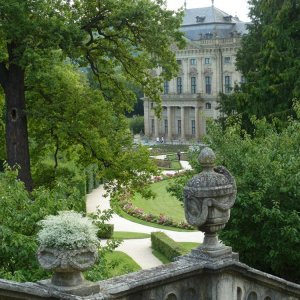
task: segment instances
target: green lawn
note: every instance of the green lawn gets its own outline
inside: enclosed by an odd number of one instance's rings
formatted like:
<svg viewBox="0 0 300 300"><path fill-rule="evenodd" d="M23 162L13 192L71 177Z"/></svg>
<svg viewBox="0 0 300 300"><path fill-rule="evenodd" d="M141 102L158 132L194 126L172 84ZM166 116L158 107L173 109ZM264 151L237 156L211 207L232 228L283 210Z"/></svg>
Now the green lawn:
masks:
<svg viewBox="0 0 300 300"><path fill-rule="evenodd" d="M156 195L156 197L152 199L145 199L139 194L135 194L131 201L133 205L144 210L145 212L154 214L158 216L162 213L170 217L176 221L180 222L185 220L184 213L184 209L181 203L174 197L169 194L166 190L166 188L171 179L165 180L157 182L151 185L151 189Z"/></svg>
<svg viewBox="0 0 300 300"><path fill-rule="evenodd" d="M161 144L157 144L159 145L155 145L151 146L150 154L153 155L159 155L171 153L177 153L178 151L187 152L189 148L189 146L187 145L179 145Z"/></svg>
<svg viewBox="0 0 300 300"><path fill-rule="evenodd" d="M101 262L101 258L95 266L91 270L84 272L84 275L87 280L93 281L97 281L134 272L141 270L141 268L133 259L123 252L119 251L113 251L115 252L105 254L105 265Z"/></svg>
<svg viewBox="0 0 300 300"><path fill-rule="evenodd" d="M106 255L107 263L107 274L106 278L109 278L138 271L142 268L129 256L123 252L119 251L115 251Z"/></svg>
<svg viewBox="0 0 300 300"><path fill-rule="evenodd" d="M172 153L167 155L168 160L175 161L173 162L178 162L178 158L177 153ZM181 160L188 160L187 153L181 153L181 157L180 155Z"/></svg>
<svg viewBox="0 0 300 300"><path fill-rule="evenodd" d="M172 160L171 162L171 166L170 170L181 170L182 168L182 167L179 161L177 160Z"/></svg>
<svg viewBox="0 0 300 300"><path fill-rule="evenodd" d="M113 234L113 238L116 239L139 239L150 238L150 234L144 233L131 232L115 231Z"/></svg>
<svg viewBox="0 0 300 300"><path fill-rule="evenodd" d="M147 226L163 229L174 231L183 232L187 232L194 231L196 230L190 230L178 228L176 227L166 226L155 223L148 222L137 218L130 215L125 212L120 208L119 209L115 207L114 210L118 215L130 221Z"/></svg>

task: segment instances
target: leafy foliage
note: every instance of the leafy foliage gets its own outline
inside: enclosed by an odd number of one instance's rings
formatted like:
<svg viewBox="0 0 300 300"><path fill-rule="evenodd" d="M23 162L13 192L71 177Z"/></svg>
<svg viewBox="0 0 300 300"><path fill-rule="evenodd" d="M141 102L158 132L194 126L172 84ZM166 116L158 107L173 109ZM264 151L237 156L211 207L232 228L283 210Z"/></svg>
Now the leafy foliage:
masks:
<svg viewBox="0 0 300 300"><path fill-rule="evenodd" d="M26 191L23 183L16 179L17 173L6 166L5 172L0 174L0 237L1 241L0 248L0 275L5 278L20 281L35 281L47 277L47 273L39 268L36 258L36 252L37 248L36 237L39 228L37 222L44 218L47 214L54 214L58 211L71 209L81 211L85 205L84 199L80 197L79 191L74 188L68 187L62 183L57 183L55 187L51 190L41 187L35 190L30 194Z"/></svg>
<svg viewBox="0 0 300 300"><path fill-rule="evenodd" d="M284 129L278 130L276 124L270 124L264 119L259 120L253 117L251 121L254 129L253 135L249 135L242 127L240 118L228 118L227 127L223 130L220 124L211 122L208 131L207 143L214 149L218 160L218 164L223 165L233 174L236 180L238 190L236 202L231 211L231 217L225 228L220 233L221 239L239 253L241 260L251 266L293 281L299 282L300 240L300 191L299 187L300 173L300 159L299 155L300 147L300 115L299 104L295 104L295 113L298 117L294 119L290 118ZM175 179L180 181L169 188L173 195L182 200L182 192L188 178Z"/></svg>
<svg viewBox="0 0 300 300"><path fill-rule="evenodd" d="M22 116L11 128L11 118L6 118L8 127L12 132L21 133L14 149L13 133L7 136L7 160L12 167L19 162L21 170L19 174L29 190L32 189L28 149L27 118L30 118L30 137L35 147L32 151L34 166L47 150L54 152L56 168L57 164L57 153L66 150L70 153L76 152L77 160L86 166L96 160L99 164L100 173L109 168L107 177L115 179L119 172L116 164L120 165L123 161L120 152L125 152L127 157L136 157L130 149L129 134L125 131L126 123L123 116L126 111L131 111L137 97L131 87L139 90L143 87L144 93L159 104L161 85L164 78L169 79L177 72L178 67L170 47L171 44L181 47L184 43L183 35L179 30L183 12L170 11L163 8L164 2L160 0L116 1L109 0L101 1L50 1L43 0L33 1L25 0L21 2L0 0L0 84L5 94L6 102L10 109ZM90 75L92 70L94 78L87 83L75 70L79 68ZM163 72L154 77L149 70L163 66ZM137 173L140 169L128 170L129 165L124 164L125 172ZM16 98L16 103L23 103L16 107L14 102ZM23 114L26 104L29 109ZM92 84L95 78L99 84ZM135 179L126 182L134 183Z"/></svg>
<svg viewBox="0 0 300 300"><path fill-rule="evenodd" d="M119 251L110 252L106 252L100 251L98 256L101 257L101 262L96 265L93 269L84 273L85 278L91 281L97 281L107 279L113 277L122 275L141 270L141 267L130 257L124 253Z"/></svg>
<svg viewBox="0 0 300 300"><path fill-rule="evenodd" d="M215 150L220 163L227 167L236 179L238 189L237 200L233 208L230 221L220 235L223 241L233 246L234 250L240 253L241 260L250 265L293 281L299 281L300 275L299 270L300 252L300 204L299 200L300 194L299 186L300 172L300 159L299 155L300 145L300 119L289 119L287 127L280 132L276 131L276 126L268 124L265 119L261 120L252 118L254 133L252 137L242 130L240 122L228 126L223 132L217 124L212 124L209 131L210 143ZM299 118L299 105L297 111Z"/></svg>
<svg viewBox="0 0 300 300"><path fill-rule="evenodd" d="M249 33L242 38L242 44L237 56L237 67L245 77L245 82L239 87L235 87L235 92L231 95L223 95L220 105L221 109L225 114L230 115L238 113L242 114L243 126L248 129L251 129L252 125L250 121L252 114L259 118L265 116L270 122L275 116L285 122L292 111L293 99L300 97L300 34L299 30L300 22L299 18L300 10L298 1L290 0L276 0L264 1L250 0L250 11L251 23L248 27Z"/></svg>
<svg viewBox="0 0 300 300"><path fill-rule="evenodd" d="M141 134L139 133L144 132L144 117L142 116L133 116L132 118L128 119L129 123L129 127L133 134Z"/></svg>
<svg viewBox="0 0 300 300"><path fill-rule="evenodd" d="M101 211L99 207L97 207L97 211L94 213L89 214L89 217L93 220L93 224L97 227L97 236L100 238L104 239L108 239L112 237L114 232L114 226L113 224L109 224L107 223L111 218L113 214L113 210L112 209L108 209Z"/></svg>

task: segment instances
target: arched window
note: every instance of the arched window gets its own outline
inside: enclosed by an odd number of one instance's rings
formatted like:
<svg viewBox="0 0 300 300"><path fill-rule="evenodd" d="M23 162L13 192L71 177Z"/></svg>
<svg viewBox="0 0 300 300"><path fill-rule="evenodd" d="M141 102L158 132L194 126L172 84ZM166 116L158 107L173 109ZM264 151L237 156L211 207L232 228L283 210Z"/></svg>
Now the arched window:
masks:
<svg viewBox="0 0 300 300"><path fill-rule="evenodd" d="M237 287L237 300L242 300L242 289L239 287Z"/></svg>
<svg viewBox="0 0 300 300"><path fill-rule="evenodd" d="M254 292L252 292L248 295L247 300L257 300L257 294Z"/></svg>
<svg viewBox="0 0 300 300"><path fill-rule="evenodd" d="M165 299L166 300L177 300L177 296L173 293L170 293L170 295L169 293Z"/></svg>

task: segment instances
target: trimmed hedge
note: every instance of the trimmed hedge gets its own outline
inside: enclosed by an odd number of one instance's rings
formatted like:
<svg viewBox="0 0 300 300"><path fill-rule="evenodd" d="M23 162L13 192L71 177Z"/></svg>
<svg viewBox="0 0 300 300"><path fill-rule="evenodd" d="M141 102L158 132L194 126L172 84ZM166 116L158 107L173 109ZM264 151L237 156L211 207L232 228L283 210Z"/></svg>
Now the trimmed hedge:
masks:
<svg viewBox="0 0 300 300"><path fill-rule="evenodd" d="M172 239L168 237L165 233L161 232L152 232L151 235L151 242L152 248L162 254L168 259L172 261L177 257L182 255L187 254L188 251L185 249L179 244Z"/></svg>
<svg viewBox="0 0 300 300"><path fill-rule="evenodd" d="M104 239L108 239L112 238L114 230L114 225L112 224L102 224L99 228L97 233L97 237L100 238Z"/></svg>
<svg viewBox="0 0 300 300"><path fill-rule="evenodd" d="M90 193L101 184L101 182L97 175L98 170L98 166L96 164L92 164L88 166L85 171L86 181L86 193Z"/></svg>

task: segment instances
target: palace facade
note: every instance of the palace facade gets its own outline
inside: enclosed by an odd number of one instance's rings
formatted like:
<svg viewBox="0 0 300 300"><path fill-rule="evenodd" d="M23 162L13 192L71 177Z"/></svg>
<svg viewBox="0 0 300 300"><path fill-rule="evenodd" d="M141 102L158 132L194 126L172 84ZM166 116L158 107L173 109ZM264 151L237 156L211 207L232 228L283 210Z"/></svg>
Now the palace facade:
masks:
<svg viewBox="0 0 300 300"><path fill-rule="evenodd" d="M165 141L181 140L179 141L192 140L199 141L206 131L206 121L210 118L215 119L219 117L218 106L219 93L230 93L235 83L243 82L243 75L236 70L235 59L237 51L240 46L241 36L246 33L246 23L220 10L212 5L211 7L190 9L186 9L184 19L181 28L185 35L187 42L186 48L182 50L174 49L179 67L179 74L170 81L164 81L164 92L162 96L162 105L163 109L160 118L156 117L154 113L155 104L148 98L144 97L144 109L145 135L151 138L164 137ZM162 71L158 69L153 73Z"/></svg>

